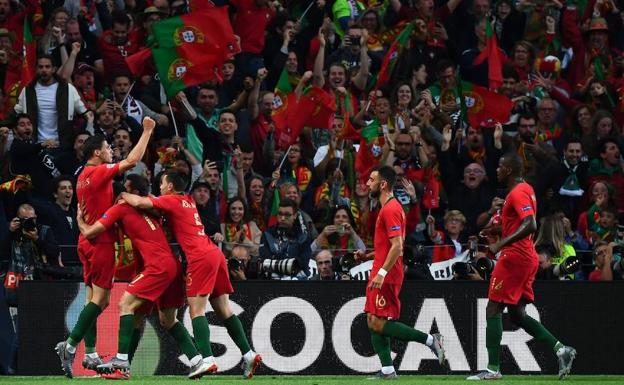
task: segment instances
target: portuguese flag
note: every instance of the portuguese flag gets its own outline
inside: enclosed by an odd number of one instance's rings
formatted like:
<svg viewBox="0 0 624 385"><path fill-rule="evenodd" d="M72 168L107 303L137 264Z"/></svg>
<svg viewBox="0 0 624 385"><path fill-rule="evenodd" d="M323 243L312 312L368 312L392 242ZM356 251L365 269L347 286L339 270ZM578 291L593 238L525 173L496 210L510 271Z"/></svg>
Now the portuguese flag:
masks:
<svg viewBox="0 0 624 385"><path fill-rule="evenodd" d="M496 34L494 33L490 22L486 20L486 48L473 60L473 65L479 65L487 59L489 88L491 90L497 90L503 83L502 69L503 63L503 59L497 41Z"/></svg>
<svg viewBox="0 0 624 385"><path fill-rule="evenodd" d="M284 128L278 131L277 144L278 148L286 148L295 142L303 130L304 126L327 129L331 126L331 122L335 113L335 101L334 97L322 89L316 86L311 86L306 89L297 102L294 92L289 95L286 99L288 108L285 112L287 122ZM279 115L279 120L283 117Z"/></svg>
<svg viewBox="0 0 624 385"><path fill-rule="evenodd" d="M414 27L414 23L408 23L403 30L397 37L389 48L383 59L379 73L377 77L377 81L375 85L375 89L378 89L386 84L390 79L399 57L405 48L408 42Z"/></svg>
<svg viewBox="0 0 624 385"><path fill-rule="evenodd" d="M214 7L167 19L157 22L154 26L153 35L158 48L174 48L180 56L194 62L199 62L200 57L208 53L213 55L220 54L224 56L223 61L232 58L236 53L240 52L240 48L235 37L229 18L227 7Z"/></svg>
<svg viewBox="0 0 624 385"><path fill-rule="evenodd" d="M355 171L358 173L358 180L362 181L367 179L372 169L380 163L382 152L382 144L379 139L381 123L376 119L375 119L360 131L361 136L359 148L356 154L354 164Z"/></svg>
<svg viewBox="0 0 624 385"><path fill-rule="evenodd" d="M144 74L148 73L150 67L153 67L151 63L152 55L150 48L145 48L132 55L126 57L125 60L128 67L134 76L138 77Z"/></svg>
<svg viewBox="0 0 624 385"><path fill-rule="evenodd" d="M21 86L24 87L28 84L35 78L36 54L36 43L33 38L28 17L24 17L23 42L23 58L21 74Z"/></svg>
<svg viewBox="0 0 624 385"><path fill-rule="evenodd" d="M483 87L478 86L468 82L462 82L462 92L468 121L472 127L479 127L480 123L487 119L493 119L503 124L508 122L514 104L510 99L503 95L491 91Z"/></svg>
<svg viewBox="0 0 624 385"><path fill-rule="evenodd" d="M288 114L292 106L296 105L296 97L292 86L289 80L288 72L287 72L285 67L282 71L274 92L274 96L272 108L272 119L278 133L284 131L288 125Z"/></svg>
<svg viewBox="0 0 624 385"><path fill-rule="evenodd" d="M162 83L168 97L172 97L178 92L187 87L211 80L221 80L220 72L224 61L229 59L240 50L230 23L226 7L204 9L200 11L164 20L155 24L153 34L157 48L152 48L152 54Z"/></svg>
<svg viewBox="0 0 624 385"><path fill-rule="evenodd" d="M153 48L152 53L160 78L162 84L168 98L172 98L179 92L188 87L202 83L211 80L221 80L219 73L222 66L222 56L214 54L204 54L193 60L180 56L176 50L163 48Z"/></svg>

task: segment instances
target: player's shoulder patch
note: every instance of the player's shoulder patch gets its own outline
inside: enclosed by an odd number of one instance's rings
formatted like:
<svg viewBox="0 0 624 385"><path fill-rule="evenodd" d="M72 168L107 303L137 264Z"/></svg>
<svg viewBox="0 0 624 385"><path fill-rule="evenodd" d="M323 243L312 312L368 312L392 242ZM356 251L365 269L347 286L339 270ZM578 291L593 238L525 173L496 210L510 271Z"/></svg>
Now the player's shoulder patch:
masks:
<svg viewBox="0 0 624 385"><path fill-rule="evenodd" d="M390 229L390 231L397 231L401 230L401 226L399 225L394 225L396 226L391 226Z"/></svg>
<svg viewBox="0 0 624 385"><path fill-rule="evenodd" d="M530 205L525 205L527 206L523 206L521 209L522 212L526 212L532 210L532 206Z"/></svg>
<svg viewBox="0 0 624 385"><path fill-rule="evenodd" d="M115 167L116 164L107 164L106 167L110 169Z"/></svg>

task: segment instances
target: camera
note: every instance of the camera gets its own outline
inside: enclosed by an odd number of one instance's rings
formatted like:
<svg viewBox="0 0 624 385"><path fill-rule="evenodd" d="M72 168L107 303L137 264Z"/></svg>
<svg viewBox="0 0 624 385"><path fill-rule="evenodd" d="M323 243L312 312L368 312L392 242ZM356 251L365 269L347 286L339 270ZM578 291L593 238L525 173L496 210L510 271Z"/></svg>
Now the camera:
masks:
<svg viewBox="0 0 624 385"><path fill-rule="evenodd" d="M28 232L32 231L36 229L36 220L33 218L19 218L20 226L23 230Z"/></svg>
<svg viewBox="0 0 624 385"><path fill-rule="evenodd" d="M561 263L553 266L553 270L552 271L554 276L559 277L565 277L566 275L573 274L580 270L581 266L581 260L576 256L571 256L567 258Z"/></svg>
<svg viewBox="0 0 624 385"><path fill-rule="evenodd" d="M354 252L348 252L339 258L338 263L340 269L334 269L344 272L349 272L352 268L356 266L357 263Z"/></svg>
<svg viewBox="0 0 624 385"><path fill-rule="evenodd" d="M468 275L473 272L474 265L470 262L457 262L452 265L452 270L454 275L456 275L458 279L469 279Z"/></svg>
<svg viewBox="0 0 624 385"><path fill-rule="evenodd" d="M266 272L279 274L282 275L294 276L298 274L301 270L299 263L295 258L291 258L287 259L265 259L262 263L262 270Z"/></svg>
<svg viewBox="0 0 624 385"><path fill-rule="evenodd" d="M486 257L478 259L475 263L475 265L479 273L483 276L492 272L496 264L496 260L491 259Z"/></svg>
<svg viewBox="0 0 624 385"><path fill-rule="evenodd" d="M228 261L228 266L230 270L236 270L240 269L242 265L241 261L235 258L229 258Z"/></svg>

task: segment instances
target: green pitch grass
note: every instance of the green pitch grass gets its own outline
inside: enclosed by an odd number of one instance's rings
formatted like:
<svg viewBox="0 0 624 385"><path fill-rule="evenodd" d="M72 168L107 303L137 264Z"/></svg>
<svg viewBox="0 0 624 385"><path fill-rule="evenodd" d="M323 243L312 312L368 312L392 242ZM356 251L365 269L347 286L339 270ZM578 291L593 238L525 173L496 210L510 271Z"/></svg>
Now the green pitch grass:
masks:
<svg viewBox="0 0 624 385"><path fill-rule="evenodd" d="M245 384L260 385L344 385L387 383L382 381L366 381L367 376L258 376L248 382L236 376L208 376L199 381L219 385L241 385ZM590 376L572 375L563 382L553 375L524 375L522 376L507 376L502 380L494 382L499 385L508 384L518 385L523 384L533 385L598 384L624 384L624 376ZM0 384L5 385L46 385L69 384L73 385L84 384L92 384L113 383L99 378L77 378L70 380L60 376L56 377L5 377L0 377ZM465 381L465 375L439 376L427 376L401 375L398 380L389 382L389 384L431 385L439 384L452 385L467 385L473 383ZM131 378L128 383L138 385L172 384L177 385L194 383L184 377L174 376L139 376Z"/></svg>

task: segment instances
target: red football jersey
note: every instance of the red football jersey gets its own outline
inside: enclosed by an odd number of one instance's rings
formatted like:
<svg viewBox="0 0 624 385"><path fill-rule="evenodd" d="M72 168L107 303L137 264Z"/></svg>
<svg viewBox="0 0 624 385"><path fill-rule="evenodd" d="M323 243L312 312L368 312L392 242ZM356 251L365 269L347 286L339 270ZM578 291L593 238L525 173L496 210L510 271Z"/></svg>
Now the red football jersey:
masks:
<svg viewBox="0 0 624 385"><path fill-rule="evenodd" d="M195 258L202 258L210 251L218 247L206 236L201 219L197 211L195 203L192 197L188 195L177 195L166 195L158 197L150 197L154 207L165 212L172 230L177 240L189 261Z"/></svg>
<svg viewBox="0 0 624 385"><path fill-rule="evenodd" d="M397 200L393 198L382 207L378 215L375 228L374 243L374 248L375 254L370 279L374 278L377 274L378 270L383 266L389 252L391 246L390 239L399 236L405 238L405 229L406 223L405 214L401 204ZM404 275L403 256L401 255L385 277L384 283L402 284Z"/></svg>
<svg viewBox="0 0 624 385"><path fill-rule="evenodd" d="M533 189L528 183L524 182L516 185L508 194L502 209L502 237L506 238L515 232L521 224L522 220L529 216L536 216L536 197ZM524 238L503 248L502 252L509 255L517 255L528 258L538 258L534 245L532 234Z"/></svg>
<svg viewBox="0 0 624 385"><path fill-rule="evenodd" d="M104 164L96 166L86 165L78 178L76 185L76 193L78 201L84 208L87 215L86 219L88 224L93 225L114 203L112 180L119 172L119 163L114 164ZM108 231L95 238L95 242L102 242L113 243L115 239L114 231Z"/></svg>
<svg viewBox="0 0 624 385"><path fill-rule="evenodd" d="M134 248L140 253L145 265L158 265L158 262L164 258L175 258L170 248L165 234L157 219L154 218L126 204L116 204L105 212L99 220L107 229L111 229L115 222L119 221L122 226L125 233L130 239Z"/></svg>

